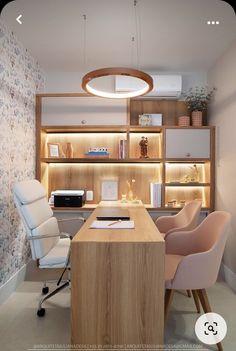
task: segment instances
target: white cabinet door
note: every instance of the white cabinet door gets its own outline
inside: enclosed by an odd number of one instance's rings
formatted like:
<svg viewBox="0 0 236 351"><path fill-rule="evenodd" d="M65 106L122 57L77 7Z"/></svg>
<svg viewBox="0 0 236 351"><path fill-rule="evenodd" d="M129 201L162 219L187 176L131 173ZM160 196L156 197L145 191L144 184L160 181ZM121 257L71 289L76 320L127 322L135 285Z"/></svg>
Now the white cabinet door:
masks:
<svg viewBox="0 0 236 351"><path fill-rule="evenodd" d="M210 158L210 129L166 129L166 158Z"/></svg>

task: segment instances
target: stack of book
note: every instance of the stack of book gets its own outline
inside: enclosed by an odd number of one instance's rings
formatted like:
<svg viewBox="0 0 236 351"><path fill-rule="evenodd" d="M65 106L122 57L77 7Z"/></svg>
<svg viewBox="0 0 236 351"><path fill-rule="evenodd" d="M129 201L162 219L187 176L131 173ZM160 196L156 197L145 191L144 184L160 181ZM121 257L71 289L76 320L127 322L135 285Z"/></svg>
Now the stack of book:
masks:
<svg viewBox="0 0 236 351"><path fill-rule="evenodd" d="M103 158L109 157L109 153L105 151L90 151L84 154L86 155L84 156L89 157L103 157L101 158L105 157Z"/></svg>
<svg viewBox="0 0 236 351"><path fill-rule="evenodd" d="M126 157L127 141L128 140L120 140L119 143L119 159L125 159Z"/></svg>
<svg viewBox="0 0 236 351"><path fill-rule="evenodd" d="M150 183L150 191L151 203L152 207L156 208L161 207L161 183Z"/></svg>

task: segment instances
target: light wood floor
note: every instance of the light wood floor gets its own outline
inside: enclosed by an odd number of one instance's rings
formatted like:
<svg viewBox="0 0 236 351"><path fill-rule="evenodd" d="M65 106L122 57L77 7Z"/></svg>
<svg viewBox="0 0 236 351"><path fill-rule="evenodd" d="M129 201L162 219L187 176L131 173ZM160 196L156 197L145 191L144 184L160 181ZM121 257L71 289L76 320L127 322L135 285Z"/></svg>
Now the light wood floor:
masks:
<svg viewBox="0 0 236 351"><path fill-rule="evenodd" d="M8 351L25 351L35 348L39 345L59 344L65 345L70 343L70 291L68 289L54 297L50 301L45 304L46 310L46 314L44 318L38 318L36 315L37 305L40 295L41 283L32 280L23 282L19 287L16 292L12 294L4 304L0 306L0 330L1 350ZM176 292L171 307L165 331L165 341L166 345L175 345L179 346L178 350L181 350L181 345L185 345L184 351L187 345L194 345L199 344L194 332L194 325L199 315L195 311L195 306L192 298L187 298L185 292ZM228 333L223 343L224 351L234 351L236 343L236 302L235 295L224 282L218 282L214 287L208 290L208 294L213 311L219 313L225 318L228 325ZM207 347L202 345L201 350L216 350L215 346ZM69 350L65 348L63 350Z"/></svg>

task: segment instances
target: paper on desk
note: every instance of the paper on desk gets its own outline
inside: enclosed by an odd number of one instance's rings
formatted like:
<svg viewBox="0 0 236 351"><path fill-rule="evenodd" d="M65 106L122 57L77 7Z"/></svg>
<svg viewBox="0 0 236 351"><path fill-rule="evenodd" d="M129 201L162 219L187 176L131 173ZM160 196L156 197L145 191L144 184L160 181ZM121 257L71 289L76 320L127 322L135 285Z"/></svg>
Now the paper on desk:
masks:
<svg viewBox="0 0 236 351"><path fill-rule="evenodd" d="M91 229L133 229L134 227L134 222L133 220L121 221L115 223L115 221L108 221L94 220L90 226Z"/></svg>

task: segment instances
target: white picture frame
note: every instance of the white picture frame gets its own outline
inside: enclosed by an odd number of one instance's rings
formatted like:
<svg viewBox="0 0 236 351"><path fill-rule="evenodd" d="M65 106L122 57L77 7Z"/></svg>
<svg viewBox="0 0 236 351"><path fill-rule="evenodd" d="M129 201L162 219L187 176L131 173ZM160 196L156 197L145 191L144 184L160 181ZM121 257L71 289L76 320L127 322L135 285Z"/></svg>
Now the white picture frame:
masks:
<svg viewBox="0 0 236 351"><path fill-rule="evenodd" d="M102 180L101 185L101 200L110 201L117 201L118 199L118 180Z"/></svg>
<svg viewBox="0 0 236 351"><path fill-rule="evenodd" d="M60 144L58 143L47 143L48 149L48 157L51 158L59 158L60 156Z"/></svg>

